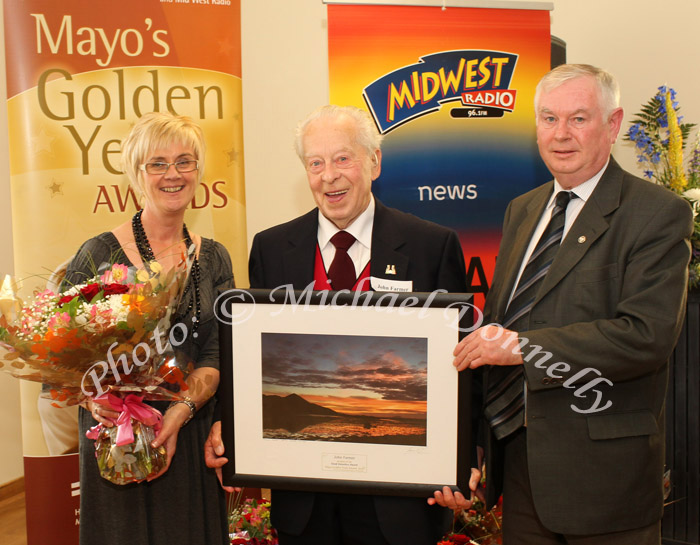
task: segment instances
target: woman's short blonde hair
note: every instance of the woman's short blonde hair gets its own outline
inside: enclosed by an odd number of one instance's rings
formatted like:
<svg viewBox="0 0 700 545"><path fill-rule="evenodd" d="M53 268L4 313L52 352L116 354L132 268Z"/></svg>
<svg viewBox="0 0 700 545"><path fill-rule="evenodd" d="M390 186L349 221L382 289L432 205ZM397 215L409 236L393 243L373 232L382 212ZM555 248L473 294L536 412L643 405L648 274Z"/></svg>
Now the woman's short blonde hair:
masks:
<svg viewBox="0 0 700 545"><path fill-rule="evenodd" d="M122 143L121 150L123 168L128 177L133 188L140 198L144 193L143 172L139 167L143 162L154 150L166 148L176 144L180 144L192 148L193 153L198 162L197 183L201 182L203 175L206 147L203 132L200 126L189 117L175 115L168 112L154 112L143 115L134 125Z"/></svg>

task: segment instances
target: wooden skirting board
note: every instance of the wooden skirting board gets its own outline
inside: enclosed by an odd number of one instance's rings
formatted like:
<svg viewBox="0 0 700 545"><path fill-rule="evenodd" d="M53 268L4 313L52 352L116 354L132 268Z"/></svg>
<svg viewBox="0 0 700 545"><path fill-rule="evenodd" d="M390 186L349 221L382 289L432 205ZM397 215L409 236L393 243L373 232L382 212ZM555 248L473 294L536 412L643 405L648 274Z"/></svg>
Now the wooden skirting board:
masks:
<svg viewBox="0 0 700 545"><path fill-rule="evenodd" d="M19 478L0 486L0 501L14 496L20 493L24 492L25 488L24 480L24 476Z"/></svg>

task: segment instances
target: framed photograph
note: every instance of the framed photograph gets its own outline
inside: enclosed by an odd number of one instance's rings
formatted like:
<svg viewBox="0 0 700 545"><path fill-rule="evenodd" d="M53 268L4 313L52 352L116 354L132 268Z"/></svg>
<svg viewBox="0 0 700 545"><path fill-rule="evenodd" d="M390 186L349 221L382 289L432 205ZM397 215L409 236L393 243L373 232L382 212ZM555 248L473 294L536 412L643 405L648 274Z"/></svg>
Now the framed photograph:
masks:
<svg viewBox="0 0 700 545"><path fill-rule="evenodd" d="M471 294L369 292L295 291L286 287L270 290L229 290L217 302L220 321L221 379L218 396L222 409L222 434L229 463L222 469L225 485L283 489L429 497L444 485L467 491L471 462L470 371L458 373L452 364L454 345L474 324Z"/></svg>

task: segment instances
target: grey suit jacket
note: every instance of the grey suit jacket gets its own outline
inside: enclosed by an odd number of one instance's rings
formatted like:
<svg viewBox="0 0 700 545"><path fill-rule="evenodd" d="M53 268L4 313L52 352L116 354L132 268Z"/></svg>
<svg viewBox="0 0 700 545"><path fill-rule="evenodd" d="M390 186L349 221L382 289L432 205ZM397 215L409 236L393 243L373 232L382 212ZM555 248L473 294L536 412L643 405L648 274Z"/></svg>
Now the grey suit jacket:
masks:
<svg viewBox="0 0 700 545"><path fill-rule="evenodd" d="M682 325L690 251L687 239L692 231L692 213L687 203L672 192L624 172L612 158L605 173L569 231L536 298L527 331L520 333L528 341L522 348L527 389L527 437L529 468L535 506L544 525L555 533L592 534L626 530L652 524L662 515L662 478L664 462L664 409L669 359ZM524 252L553 188L552 181L513 200L508 207L492 287L486 301L485 314L488 320L501 323ZM499 443L489 436L487 464L490 502L497 497L502 479ZM498 367L488 369L485 382L496 380Z"/></svg>
<svg viewBox="0 0 700 545"><path fill-rule="evenodd" d="M454 231L384 205L375 198L375 215L373 225L370 270L372 276L394 280L412 280L414 292L431 292L438 289L463 293L467 291L467 285L464 259L457 235ZM314 265L317 242L318 210L314 209L305 215L257 234L254 238L249 263L250 288L273 288L291 283L295 289L303 289L314 280ZM434 543L443 535L452 519L450 510L428 505L425 498L374 496L374 503L381 530L386 540L397 545L408 543ZM272 521L274 526L294 535L301 533L309 520L315 499L314 493L274 490L272 497ZM387 265L393 265L397 274L386 274Z"/></svg>

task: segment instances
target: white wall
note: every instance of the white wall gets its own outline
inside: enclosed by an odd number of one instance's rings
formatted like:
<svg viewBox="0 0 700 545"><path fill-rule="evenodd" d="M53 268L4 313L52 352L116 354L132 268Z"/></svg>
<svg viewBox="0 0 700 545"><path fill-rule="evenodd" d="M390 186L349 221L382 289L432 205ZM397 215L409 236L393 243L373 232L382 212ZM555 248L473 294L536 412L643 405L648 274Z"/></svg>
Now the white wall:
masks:
<svg viewBox="0 0 700 545"><path fill-rule="evenodd" d="M22 446L19 381L0 371L0 439L0 486L23 475ZM0 283L6 274L14 274L13 255L8 153L7 111L4 106L6 99L5 57L4 47L0 57L0 104L4 104L0 109ZM3 27L2 19L3 13L0 9L0 32ZM0 44L5 42L0 37Z"/></svg>
<svg viewBox="0 0 700 545"><path fill-rule="evenodd" d="M0 486L23 476L22 439L21 430L19 382L8 374L0 373L0 436L2 440L0 444Z"/></svg>
<svg viewBox="0 0 700 545"><path fill-rule="evenodd" d="M326 7L320 0L242 0L243 97L248 235L249 243L256 232L307 211L313 206L302 168L292 149L293 132L296 122L317 106L328 102L327 34ZM626 111L625 128L632 114L653 95L660 84L667 84L677 89L686 121L700 122L700 75L697 69L699 59L695 37L700 16L700 3L696 0L553 0L552 33L567 42L568 61L593 64L607 68L618 77L622 90L622 104ZM12 272L9 214L9 178L6 165L0 168L0 272ZM16 424L0 442L0 484L21 474L21 440ZM7 377L0 377L0 425L19 422L18 387ZM613 152L625 168L636 171L633 149L627 144L617 143ZM0 166L7 163L6 111L0 107ZM4 69L0 78L0 102L5 102Z"/></svg>

